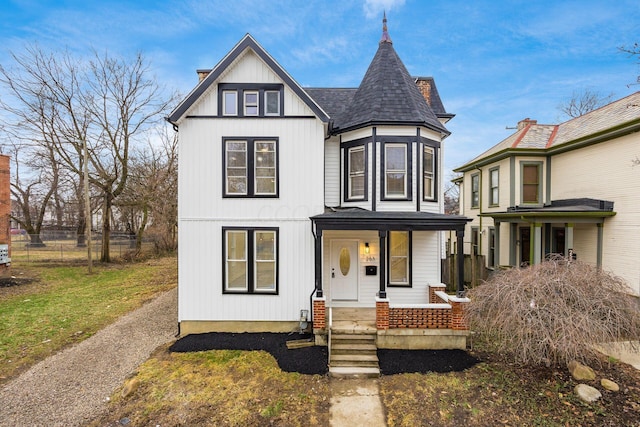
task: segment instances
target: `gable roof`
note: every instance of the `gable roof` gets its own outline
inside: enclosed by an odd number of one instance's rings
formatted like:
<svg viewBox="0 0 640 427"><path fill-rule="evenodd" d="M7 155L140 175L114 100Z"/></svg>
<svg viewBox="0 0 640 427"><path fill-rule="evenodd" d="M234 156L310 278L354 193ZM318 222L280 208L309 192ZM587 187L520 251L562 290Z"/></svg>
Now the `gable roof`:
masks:
<svg viewBox="0 0 640 427"><path fill-rule="evenodd" d="M517 131L478 156L458 168L454 169L455 172L462 172L490 163L519 152L538 152L542 154L552 154L578 148L584 145L605 141L632 132L640 130L640 91L590 112L557 125L549 125L537 124L535 120L526 119L521 121Z"/></svg>
<svg viewBox="0 0 640 427"><path fill-rule="evenodd" d="M378 49L362 81L344 115L336 117L334 128L338 133L367 126L378 124L410 124L421 125L442 133L449 135L449 131L441 124L436 115L427 102L394 49L388 35L383 30L383 38L380 42Z"/></svg>
<svg viewBox="0 0 640 427"><path fill-rule="evenodd" d="M266 51L248 32L236 45L186 97L170 114L166 119L171 123L175 125L189 109L207 90L218 78L246 49L250 49L275 72L278 77L286 83L294 92L314 113L318 118L324 122L328 122L329 118L327 114L277 62Z"/></svg>

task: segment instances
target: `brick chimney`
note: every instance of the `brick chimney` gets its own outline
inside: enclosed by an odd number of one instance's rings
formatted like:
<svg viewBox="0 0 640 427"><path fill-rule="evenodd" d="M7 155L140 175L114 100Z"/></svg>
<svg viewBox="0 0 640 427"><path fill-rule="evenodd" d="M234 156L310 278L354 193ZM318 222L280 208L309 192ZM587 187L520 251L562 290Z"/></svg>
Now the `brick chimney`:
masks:
<svg viewBox="0 0 640 427"><path fill-rule="evenodd" d="M526 118L518 122L517 126L517 130L521 130L528 126L529 125L533 125L537 124L537 120L533 120L529 118Z"/></svg>
<svg viewBox="0 0 640 427"><path fill-rule="evenodd" d="M200 82L206 78L209 74L211 71L211 69L198 69L200 70L196 70L196 71L198 75L199 81Z"/></svg>
<svg viewBox="0 0 640 427"><path fill-rule="evenodd" d="M431 95L432 91L431 86L431 80L423 79L417 79L416 83L421 93L427 102L427 103L431 108Z"/></svg>

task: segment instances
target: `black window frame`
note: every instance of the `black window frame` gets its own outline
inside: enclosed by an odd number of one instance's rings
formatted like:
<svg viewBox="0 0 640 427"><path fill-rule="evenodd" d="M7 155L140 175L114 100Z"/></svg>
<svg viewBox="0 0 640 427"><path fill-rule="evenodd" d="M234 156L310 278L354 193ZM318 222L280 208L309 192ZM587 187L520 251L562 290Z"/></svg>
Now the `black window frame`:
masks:
<svg viewBox="0 0 640 427"><path fill-rule="evenodd" d="M279 198L279 137L237 136L224 136L222 139L222 192L223 198ZM227 192L227 141L246 141L247 145L247 157L246 161L247 177L247 194L236 194ZM256 168L255 157L255 142L270 141L275 142L275 194L256 194L255 187L255 172Z"/></svg>
<svg viewBox="0 0 640 427"><path fill-rule="evenodd" d="M412 230L389 230L387 242L387 258L386 262L387 266L387 276L386 280L388 288L389 287L408 288L412 288L412 243L413 241ZM392 233L396 232L406 232L408 236L408 255L407 253L408 261L408 272L407 283L391 283L391 268L392 256L391 252L392 244Z"/></svg>
<svg viewBox="0 0 640 427"><path fill-rule="evenodd" d="M382 142L381 147L380 160L381 164L380 171L381 201L409 201L413 200L413 191L412 187L413 175L412 149L413 143L400 140L401 139L396 140L390 139ZM387 185L386 151L386 147L389 145L393 146L398 145L402 145L406 147L406 181L405 196L401 197L389 196L387 193Z"/></svg>
<svg viewBox="0 0 640 427"><path fill-rule="evenodd" d="M341 145L343 158L343 200L346 202L357 202L368 201L369 197L368 185L369 177L369 164L368 160L369 156L369 139L360 139L358 140L348 142ZM364 147L364 197L357 197L353 198L349 197L350 169L350 163L349 152L352 148L356 148L359 147Z"/></svg>
<svg viewBox="0 0 640 427"><path fill-rule="evenodd" d="M222 229L222 294L247 295L279 295L279 227L254 227L224 226ZM261 291L255 289L255 245L254 243L256 231L271 231L275 233L275 290ZM242 231L246 232L247 240L246 245L247 257L246 261L247 265L247 290L231 290L227 289L227 231Z"/></svg>
<svg viewBox="0 0 640 427"><path fill-rule="evenodd" d="M218 83L218 116L229 118L271 118L284 116L284 84L261 84L239 83ZM258 115L245 115L244 96L245 92L258 92ZM223 103L223 93L232 91L236 91L236 115L224 114ZM266 114L266 92L279 92L279 114Z"/></svg>

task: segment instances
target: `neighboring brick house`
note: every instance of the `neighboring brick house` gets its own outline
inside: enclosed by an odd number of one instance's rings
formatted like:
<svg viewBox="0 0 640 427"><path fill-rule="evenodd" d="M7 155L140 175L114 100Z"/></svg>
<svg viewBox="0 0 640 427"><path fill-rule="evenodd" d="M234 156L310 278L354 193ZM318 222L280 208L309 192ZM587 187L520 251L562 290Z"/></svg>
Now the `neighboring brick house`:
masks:
<svg viewBox="0 0 640 427"><path fill-rule="evenodd" d="M199 70L200 82L167 119L179 130L180 143L179 202L179 321L182 334L211 331L291 331L310 320L319 342L325 340L339 309L371 310L377 346L465 347L466 334L459 308L468 300L445 295L439 272L444 244L443 230L455 231L461 244L467 218L444 215L442 180L444 139L450 134L444 124L454 116L445 111L432 78L412 78L393 48L385 23L378 50L358 88L303 88L248 34L211 70ZM440 343L427 342L430 335L438 335Z"/></svg>
<svg viewBox="0 0 640 427"><path fill-rule="evenodd" d="M640 296L640 224L640 198L638 194L640 183L640 91L581 116L559 124L538 124L536 120L526 119L519 121L516 132L456 170L463 174L460 195L461 213L473 219L467 226L465 253L474 252L485 256L487 268L492 269L502 266L518 266L538 263L551 254L570 256L610 271L626 280L632 293Z"/></svg>
<svg viewBox="0 0 640 427"><path fill-rule="evenodd" d="M10 231L11 198L10 189L10 156L0 154L0 268L5 269L9 267L10 263L11 236Z"/></svg>

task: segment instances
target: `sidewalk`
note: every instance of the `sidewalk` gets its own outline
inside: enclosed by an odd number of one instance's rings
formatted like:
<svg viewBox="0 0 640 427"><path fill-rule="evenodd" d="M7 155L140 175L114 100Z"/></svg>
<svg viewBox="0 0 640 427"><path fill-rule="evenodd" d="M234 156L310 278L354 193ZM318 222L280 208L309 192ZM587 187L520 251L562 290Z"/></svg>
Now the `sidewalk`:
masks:
<svg viewBox="0 0 640 427"><path fill-rule="evenodd" d="M331 394L330 405L330 425L333 427L351 427L355 426L380 427L386 427L386 419L380 398L378 380L369 378L357 379L352 379L330 378L330 385Z"/></svg>

